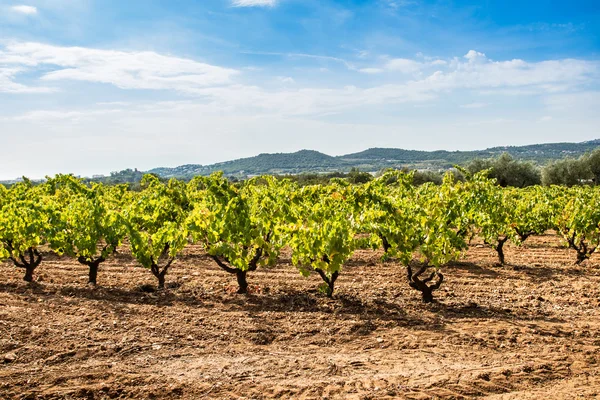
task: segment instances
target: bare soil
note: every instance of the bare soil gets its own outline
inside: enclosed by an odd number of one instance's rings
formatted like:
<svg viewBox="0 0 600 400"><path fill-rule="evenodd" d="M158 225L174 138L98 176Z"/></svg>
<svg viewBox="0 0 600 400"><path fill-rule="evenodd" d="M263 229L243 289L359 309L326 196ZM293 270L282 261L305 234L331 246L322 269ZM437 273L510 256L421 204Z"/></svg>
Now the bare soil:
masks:
<svg viewBox="0 0 600 400"><path fill-rule="evenodd" d="M167 276L168 291L145 293L140 286L157 284L150 272L138 266L126 250L101 266L96 289L87 286L87 269L73 260L48 254L36 273L37 283L30 285L22 281L22 272L9 263L0 264L0 399L106 399L113 398L170 399L461 399L465 398L522 399L599 398L600 392L600 270L597 256L575 267L575 253L563 247L557 237L549 235L529 239L523 249L508 245L506 251L507 266L499 267L493 250L474 243L461 261L444 268L446 280L436 295L437 304L421 304L419 293L408 286L403 268L393 261L382 263L380 252L358 251L341 273L333 299L328 299L316 289L321 282L317 274L305 279L290 265L289 254L284 254L276 267L249 274L251 295L236 295L235 277L219 270L197 247L189 247Z"/></svg>

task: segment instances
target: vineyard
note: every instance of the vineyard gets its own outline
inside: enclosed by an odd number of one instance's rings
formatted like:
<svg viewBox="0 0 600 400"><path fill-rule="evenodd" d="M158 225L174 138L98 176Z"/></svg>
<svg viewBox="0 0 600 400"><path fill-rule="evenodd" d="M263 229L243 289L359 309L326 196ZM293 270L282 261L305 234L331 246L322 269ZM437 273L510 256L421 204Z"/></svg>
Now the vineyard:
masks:
<svg viewBox="0 0 600 400"><path fill-rule="evenodd" d="M219 174L195 178L188 183L145 175L140 192L121 185L86 184L73 176L60 175L38 185L25 181L0 190L0 315L0 397L31 398L398 398L465 398L498 395L533 399L549 384L564 398L579 394L588 399L600 394L600 383L596 359L599 348L600 275L592 260L600 240L600 189L594 186L501 188L482 171L458 182L448 173L441 184L412 185L412 175L395 171L358 186L336 178L328 185L299 186L291 181L265 176L234 184Z"/></svg>

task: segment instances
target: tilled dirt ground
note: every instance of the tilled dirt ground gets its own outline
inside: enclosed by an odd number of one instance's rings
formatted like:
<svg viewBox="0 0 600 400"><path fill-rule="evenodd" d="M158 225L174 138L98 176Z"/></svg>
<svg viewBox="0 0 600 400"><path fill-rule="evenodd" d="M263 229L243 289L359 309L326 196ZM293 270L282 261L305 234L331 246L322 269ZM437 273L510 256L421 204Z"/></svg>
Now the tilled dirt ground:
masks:
<svg viewBox="0 0 600 400"><path fill-rule="evenodd" d="M381 263L379 252L358 251L337 280L335 298L328 299L318 292L319 276L304 278L290 265L289 255L284 254L277 267L249 274L252 295L236 295L235 278L218 269L198 248L189 247L167 276L171 288L162 293L145 293L139 286L155 283L155 279L124 251L101 267L97 289L86 286L87 268L69 259L48 255L37 271L38 284L29 285L21 280L22 271L7 263L0 264L0 399L37 399L178 398L189 399L460 399L465 398L522 399L599 398L600 392L600 270L596 256L580 266L574 266L575 254L561 246L559 238L549 235L530 239L523 248L507 247L507 266L497 267L494 251L474 244L461 261L444 268L446 281L436 293L437 304L421 304L419 293L408 287L404 269L394 262Z"/></svg>

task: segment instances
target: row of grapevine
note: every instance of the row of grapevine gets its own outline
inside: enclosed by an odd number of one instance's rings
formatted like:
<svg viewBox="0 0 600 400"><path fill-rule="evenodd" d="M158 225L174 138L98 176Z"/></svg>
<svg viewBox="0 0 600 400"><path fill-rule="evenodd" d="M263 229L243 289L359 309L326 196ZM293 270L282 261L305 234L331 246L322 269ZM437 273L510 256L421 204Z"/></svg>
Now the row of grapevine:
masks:
<svg viewBox="0 0 600 400"><path fill-rule="evenodd" d="M505 263L503 246L509 240L519 245L529 237L553 229L564 237L566 243L576 251L578 264L590 257L600 242L600 190L592 187L531 187L523 189L500 188L482 172L470 176L463 182L455 181L452 174L446 175L441 185L412 185L412 174L393 171L362 185L352 185L341 179L325 185L299 187L292 182L267 176L255 178L239 184L233 184L219 174L195 178L187 184L174 179L166 183L151 175L144 176L141 192L130 191L125 185L107 186L99 184L87 185L71 175L58 175L37 186L26 180L7 189L0 185L0 261L8 259L25 271L25 281L32 281L34 271L43 260L41 248L45 246L58 254L72 257L89 268L89 283L96 284L99 266L127 241L136 260L156 277L159 289L164 287L166 276L175 259L189 243L199 244L218 267L236 277L241 294L248 289L247 275L258 268L275 264L282 248L289 245L293 263L304 276L316 272L324 282L321 288L328 296L332 295L343 266L358 248L384 248L384 257L397 260L406 270L407 284L420 292L425 303L433 300L433 293L443 282L442 266L459 257L473 237L478 236L498 253L499 263Z"/></svg>

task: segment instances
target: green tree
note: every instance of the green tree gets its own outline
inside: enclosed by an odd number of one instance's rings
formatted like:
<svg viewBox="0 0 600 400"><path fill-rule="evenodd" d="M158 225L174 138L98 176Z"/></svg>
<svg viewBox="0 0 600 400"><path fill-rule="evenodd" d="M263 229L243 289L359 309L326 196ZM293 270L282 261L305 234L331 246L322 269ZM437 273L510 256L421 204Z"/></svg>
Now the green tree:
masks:
<svg viewBox="0 0 600 400"><path fill-rule="evenodd" d="M503 187L511 186L512 187L524 187L541 184L541 175L539 170L535 165L530 162L519 161L514 159L509 153L504 153L497 158L493 159L475 159L467 164L466 169L472 175L484 170L489 170L488 177L496 180L497 184Z"/></svg>
<svg viewBox="0 0 600 400"><path fill-rule="evenodd" d="M588 164L584 160L568 158L567 159L559 160L549 164L542 170L542 183L547 186L552 185L574 186L589 182L593 179L593 175Z"/></svg>
<svg viewBox="0 0 600 400"><path fill-rule="evenodd" d="M357 168L353 167L348 174L347 178L348 182L352 183L353 184L363 184L368 182L372 180L374 178L373 177L370 173L366 172L362 172Z"/></svg>
<svg viewBox="0 0 600 400"><path fill-rule="evenodd" d="M441 185L443 180L443 174L435 171L428 171L430 170L421 171L415 170L413 177L413 184L418 186L428 182L431 182L437 185Z"/></svg>
<svg viewBox="0 0 600 400"><path fill-rule="evenodd" d="M587 155L583 156L585 164L587 164L593 180L595 185L600 185L600 149L597 149Z"/></svg>

